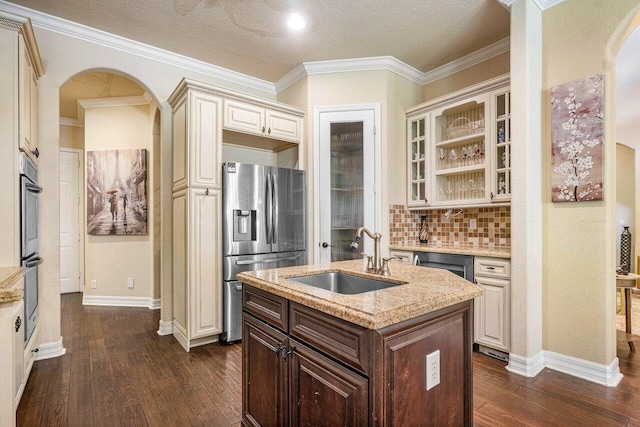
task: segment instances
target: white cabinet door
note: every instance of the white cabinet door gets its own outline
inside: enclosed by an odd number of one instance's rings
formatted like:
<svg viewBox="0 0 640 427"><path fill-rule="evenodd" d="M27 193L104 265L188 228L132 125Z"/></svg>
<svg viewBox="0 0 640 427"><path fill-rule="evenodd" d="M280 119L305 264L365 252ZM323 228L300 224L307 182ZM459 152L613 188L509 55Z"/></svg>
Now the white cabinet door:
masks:
<svg viewBox="0 0 640 427"><path fill-rule="evenodd" d="M221 191L195 190L189 189L189 207L190 211L189 232L189 270L190 294L189 299L190 313L191 339L214 335L222 332L222 282L221 229Z"/></svg>
<svg viewBox="0 0 640 427"><path fill-rule="evenodd" d="M26 45L21 36L19 40L20 87L20 141L19 146L34 162L37 166L39 154L37 136L37 107L38 103L37 84L37 77Z"/></svg>
<svg viewBox="0 0 640 427"><path fill-rule="evenodd" d="M222 99L208 94L193 91L190 96L188 141L190 158L188 164L190 180L189 185L205 187L221 188L222 140L222 124L221 119Z"/></svg>
<svg viewBox="0 0 640 427"><path fill-rule="evenodd" d="M173 220L172 246L173 254L173 334L177 341L188 351L189 347L188 344L187 317L188 309L187 305L188 295L187 261L188 257L187 250L187 214L187 190L184 189L173 194L172 206Z"/></svg>
<svg viewBox="0 0 640 427"><path fill-rule="evenodd" d="M24 358L23 354L24 344L24 332L23 328L24 318L24 307L22 302L15 305L15 310L12 319L11 325L13 328L13 371L14 375L13 388L13 403L14 413L17 408L24 389Z"/></svg>
<svg viewBox="0 0 640 427"><path fill-rule="evenodd" d="M507 280L476 276L476 283L483 289L483 295L475 299L474 316L474 334L475 342L481 344L500 350L506 351L510 351L510 281Z"/></svg>
<svg viewBox="0 0 640 427"><path fill-rule="evenodd" d="M230 100L225 100L224 105L224 120L223 125L225 129L235 130L256 135L264 135L266 131L265 126L266 118L265 120L266 111L264 107L258 107L251 104Z"/></svg>
<svg viewBox="0 0 640 427"><path fill-rule="evenodd" d="M273 138L299 143L301 139L301 135L302 121L300 117L289 114L271 110L266 110L266 136Z"/></svg>

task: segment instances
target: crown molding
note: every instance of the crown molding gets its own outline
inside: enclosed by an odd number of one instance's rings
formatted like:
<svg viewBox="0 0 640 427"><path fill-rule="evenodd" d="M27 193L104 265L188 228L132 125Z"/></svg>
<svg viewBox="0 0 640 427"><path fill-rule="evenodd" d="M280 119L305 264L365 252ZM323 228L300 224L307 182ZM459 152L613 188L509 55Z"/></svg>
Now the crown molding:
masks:
<svg viewBox="0 0 640 427"><path fill-rule="evenodd" d="M561 3L566 0L533 0L536 5L543 11L557 5ZM518 0L496 0L508 10L510 9L511 5L515 3Z"/></svg>
<svg viewBox="0 0 640 427"><path fill-rule="evenodd" d="M510 48L510 38L508 37L471 53L463 57L427 72L423 76L422 85L424 85L443 78L458 72L504 53L509 52Z"/></svg>
<svg viewBox="0 0 640 427"><path fill-rule="evenodd" d="M114 97L83 99L77 99L78 118L78 122L84 124L85 109L96 108L119 107L129 106L148 105L153 99L149 93L145 91L142 95L138 96Z"/></svg>
<svg viewBox="0 0 640 427"><path fill-rule="evenodd" d="M77 119L70 118L66 117L60 117L59 124L62 126L66 126L83 128L84 127L84 123Z"/></svg>
<svg viewBox="0 0 640 427"><path fill-rule="evenodd" d="M271 94L276 94L275 87L273 83L221 67L148 45L70 21L0 0L0 7L7 12L30 18L33 26L71 37L163 63L206 75L255 90L259 90Z"/></svg>

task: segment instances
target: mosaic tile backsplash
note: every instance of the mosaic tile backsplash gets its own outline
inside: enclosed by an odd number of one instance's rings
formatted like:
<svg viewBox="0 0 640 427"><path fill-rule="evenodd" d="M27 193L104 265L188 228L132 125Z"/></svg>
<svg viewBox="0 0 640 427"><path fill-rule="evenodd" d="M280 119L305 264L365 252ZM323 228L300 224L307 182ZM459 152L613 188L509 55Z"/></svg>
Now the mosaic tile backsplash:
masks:
<svg viewBox="0 0 640 427"><path fill-rule="evenodd" d="M421 222L421 217L426 215L429 235L429 242L461 243L484 246L511 246L511 219L509 206L498 207L464 208L462 213L454 217L445 218L446 209L430 210L409 210L403 205L390 205L389 209L390 231L390 245L397 245L417 243ZM469 226L471 218L476 220L476 229L470 230ZM460 209L452 209L455 214Z"/></svg>

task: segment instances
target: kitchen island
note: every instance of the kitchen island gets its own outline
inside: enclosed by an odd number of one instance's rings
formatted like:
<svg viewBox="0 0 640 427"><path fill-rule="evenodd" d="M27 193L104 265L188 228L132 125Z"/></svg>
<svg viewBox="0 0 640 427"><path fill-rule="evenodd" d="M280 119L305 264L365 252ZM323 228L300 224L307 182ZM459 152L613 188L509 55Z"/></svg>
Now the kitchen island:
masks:
<svg viewBox="0 0 640 427"><path fill-rule="evenodd" d="M363 261L357 260L241 273L237 278L245 284L243 292L243 425L369 425L373 426L410 425L472 425L472 300L482 293L477 286L447 271L400 264L391 264L391 276L385 277L363 273ZM295 282L295 277L312 275L336 270L344 274L393 282L394 287L350 295L338 293Z"/></svg>

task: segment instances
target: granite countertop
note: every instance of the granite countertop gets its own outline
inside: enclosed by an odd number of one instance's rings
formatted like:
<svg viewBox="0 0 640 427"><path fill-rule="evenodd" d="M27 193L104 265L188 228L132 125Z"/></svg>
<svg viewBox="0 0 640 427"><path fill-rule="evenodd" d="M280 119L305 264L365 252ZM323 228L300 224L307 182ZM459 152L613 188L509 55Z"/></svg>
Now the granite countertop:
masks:
<svg viewBox="0 0 640 427"><path fill-rule="evenodd" d="M502 258L511 259L511 250L510 246L502 245L496 245L492 246L463 243L451 243L437 242L423 243L415 242L405 244L389 245L389 250L401 250L417 252L434 252L458 254L478 256Z"/></svg>
<svg viewBox="0 0 640 427"><path fill-rule="evenodd" d="M23 288L13 286L22 275L23 271L23 267L0 267L0 303L12 302L17 301L23 298Z"/></svg>
<svg viewBox="0 0 640 427"><path fill-rule="evenodd" d="M288 299L358 325L375 330L478 297L482 292L478 286L446 270L420 267L399 263L390 264L391 276L387 277L363 273L364 265L362 260L355 260L316 265L298 266L241 273L237 275L237 280L268 292ZM380 290L351 295L340 294L290 281L288 277L316 274L329 271L340 271L360 276L401 283L401 285Z"/></svg>

